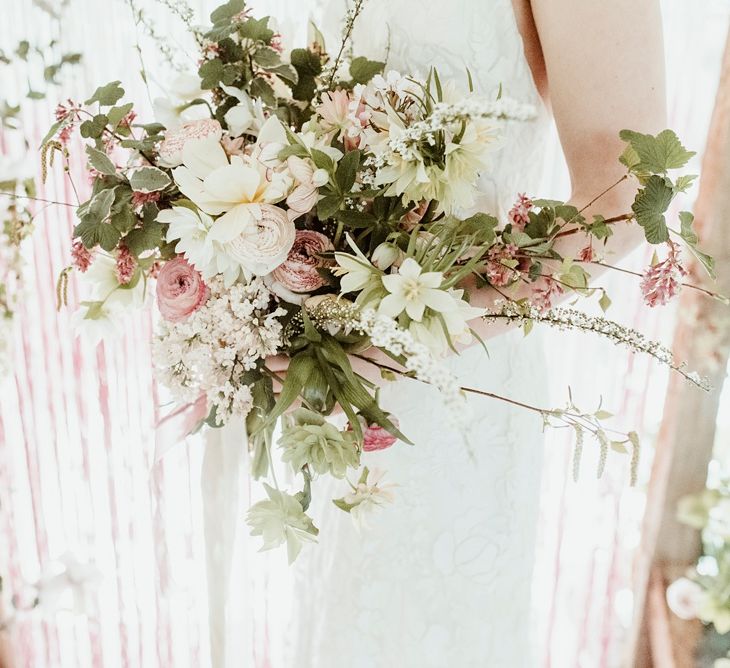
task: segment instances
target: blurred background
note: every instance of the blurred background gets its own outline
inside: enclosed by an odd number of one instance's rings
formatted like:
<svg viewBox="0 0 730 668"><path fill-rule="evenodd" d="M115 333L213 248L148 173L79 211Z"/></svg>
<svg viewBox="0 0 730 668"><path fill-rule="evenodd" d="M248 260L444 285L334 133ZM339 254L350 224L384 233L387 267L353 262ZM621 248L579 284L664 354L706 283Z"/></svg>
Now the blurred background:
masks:
<svg viewBox="0 0 730 668"><path fill-rule="evenodd" d="M197 56L185 25L204 23L217 1L197 0L187 6L174 0L16 0L4 3L0 35L0 191L19 197L0 196L0 312L0 453L0 667L200 667L209 666L209 598L203 545L200 479L203 445L193 437L154 465L154 429L162 404L150 371L150 316L140 316L125 337L97 345L76 337L70 309L57 310L56 280L68 263L75 195L59 163L42 180L38 148L60 102L87 98L97 85L120 79L129 97L151 107L151 97L167 94L177 73L195 70ZM653 362L584 335L546 332L552 407L566 404L569 386L585 409L600 403L616 415L612 427L641 433L642 447L638 484L630 487L627 458L613 456L603 479L595 479L595 453L586 452L578 481L573 481L571 441L561 432L550 432L547 439L534 615L543 667L711 666L730 649L730 554L724 543L730 532L730 497L725 487L730 461L730 384L723 391L730 341L730 316L727 307L686 294L668 306L650 311L642 306L637 280L606 278L623 298L607 315L672 347L679 357L714 381L709 396L686 386ZM730 12L728 0L663 0L670 125L696 154L691 171L702 176L678 207L694 210L706 246L719 261L720 292L729 293L730 191L730 58L726 49ZM242 576L232 584L241 602L240 666L278 666L285 602L286 571L275 557L263 558L245 545L239 555ZM275 16L281 30L305 43L308 20L322 11L314 0L271 0L253 4L254 14ZM540 197L568 197L568 182L557 141L553 136ZM650 258L637 255L625 267L640 272ZM78 163L67 166L80 189L86 188ZM81 298L73 280L67 285L71 305ZM140 76L145 70L151 95Z"/></svg>

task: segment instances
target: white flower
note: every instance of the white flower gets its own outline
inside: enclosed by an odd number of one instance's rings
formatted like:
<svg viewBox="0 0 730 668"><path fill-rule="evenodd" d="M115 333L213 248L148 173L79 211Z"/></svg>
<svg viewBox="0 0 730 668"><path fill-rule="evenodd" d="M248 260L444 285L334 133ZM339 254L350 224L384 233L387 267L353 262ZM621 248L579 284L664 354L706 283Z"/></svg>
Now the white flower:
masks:
<svg viewBox="0 0 730 668"><path fill-rule="evenodd" d="M686 620L694 619L698 617L703 591L699 584L685 577L681 577L669 585L666 592L666 597L668 606L677 617Z"/></svg>
<svg viewBox="0 0 730 668"><path fill-rule="evenodd" d="M183 255L201 274L207 280L218 274L223 274L227 286L232 285L239 276L241 267L239 262L228 254L222 244L210 238L209 232L214 222L213 218L201 211L197 211L185 206L174 206L170 209L164 209L158 215L156 221L169 225L166 235L167 242L179 240L175 247L176 252Z"/></svg>
<svg viewBox="0 0 730 668"><path fill-rule="evenodd" d="M713 668L730 668L730 658L726 657L716 659L713 665Z"/></svg>
<svg viewBox="0 0 730 668"><path fill-rule="evenodd" d="M227 288L222 277L217 276L207 283L211 293L206 303L181 322L162 321L153 344L153 359L162 383L168 387L176 400L183 403L197 400L201 394L205 394L210 408L215 408L218 424L225 424L232 416L247 417L253 402L250 389L243 379L246 371L253 369L266 357L277 354L282 345L282 325L279 319L286 311L271 308L272 295L259 277L245 284L238 282Z"/></svg>
<svg viewBox="0 0 730 668"><path fill-rule="evenodd" d="M305 160L296 156L291 156L286 160L289 171L296 180L297 185L287 198L286 202L289 209L292 220L312 210L319 198L318 188L328 182L329 176L326 170L316 169L310 160Z"/></svg>
<svg viewBox="0 0 730 668"><path fill-rule="evenodd" d="M372 262L375 267L384 271L390 268L392 265L399 266L402 261L404 254L402 250L397 245L387 242L383 242L376 247L372 256Z"/></svg>
<svg viewBox="0 0 730 668"><path fill-rule="evenodd" d="M453 300L445 291L440 289L443 278L442 272L430 272L422 273L422 267L412 258L407 258L398 269L397 273L385 275L381 279L384 286L390 294L381 301L378 308L379 312L389 316L395 318L405 311L412 320L418 321L422 319L426 306L439 313L453 308Z"/></svg>
<svg viewBox="0 0 730 668"><path fill-rule="evenodd" d="M154 117L169 130L173 129L185 121L195 120L209 116L208 108L203 104L190 106L190 102L201 97L205 94L200 87L200 77L189 74L181 74L174 78L170 85L168 98L157 98L153 101Z"/></svg>
<svg viewBox="0 0 730 668"><path fill-rule="evenodd" d="M252 528L251 535L260 535L263 539L262 551L272 549L286 542L289 564L293 563L301 550L304 542L315 542L318 531L311 519L304 513L301 503L292 495L273 489L268 485L264 484L269 499L258 502L251 507L247 516L247 522Z"/></svg>
<svg viewBox="0 0 730 668"><path fill-rule="evenodd" d="M243 91L234 87L221 84L221 88L229 95L239 100L239 104L229 109L226 113L224 117L229 129L231 136L237 137L245 133L255 135L264 125L266 121L263 108L263 102L259 99L252 99Z"/></svg>
<svg viewBox="0 0 730 668"><path fill-rule="evenodd" d="M107 255L97 254L93 262L87 271L78 276L85 298L81 304L81 308L74 313L73 325L78 334L93 344L105 339L116 337L124 328L120 326L126 311L143 308L146 296L145 281L140 278L125 285L120 285L117 276L116 259Z"/></svg>
<svg viewBox="0 0 730 668"><path fill-rule="evenodd" d="M375 469L370 473L366 467L364 473L357 485L353 485L353 490L342 498L346 504L353 506L349 511L358 529L362 530L368 526L368 519L370 515L383 505L393 502L395 496L392 490L396 485L391 483L383 485L379 484L385 474L383 470Z"/></svg>
<svg viewBox="0 0 730 668"><path fill-rule="evenodd" d="M266 274L285 260L294 239L295 229L283 210L269 205L283 200L291 186L291 177L266 166L254 158L243 156L232 156L230 162L219 142L212 139L187 141L183 150L183 166L174 170L173 175L180 190L204 212L214 216L221 214L210 227L208 234L210 241L219 243L228 256L238 261L247 276Z"/></svg>
<svg viewBox="0 0 730 668"><path fill-rule="evenodd" d="M347 254L339 252L334 254L338 266L332 269L334 274L341 277L340 288L340 293L344 295L351 292L358 292L369 288L366 292L371 292L373 288L378 288L380 283L377 279L382 273L372 265L348 234L346 238L348 244L356 255Z"/></svg>

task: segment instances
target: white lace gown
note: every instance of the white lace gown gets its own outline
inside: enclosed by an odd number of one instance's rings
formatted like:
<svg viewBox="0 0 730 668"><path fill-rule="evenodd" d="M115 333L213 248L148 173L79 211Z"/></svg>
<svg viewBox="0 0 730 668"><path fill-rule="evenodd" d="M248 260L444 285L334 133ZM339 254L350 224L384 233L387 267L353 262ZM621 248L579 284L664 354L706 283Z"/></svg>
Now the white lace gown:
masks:
<svg viewBox="0 0 730 668"><path fill-rule="evenodd" d="M538 416L488 398L472 397L473 422L469 431L471 454L459 434L450 431L438 393L409 379L386 386L381 394L384 404L400 421L402 430L416 445L397 444L388 450L364 454L364 465L387 470L387 480L398 484L396 501L372 517L371 528L358 534L350 518L328 500L347 491L345 481L330 485L321 479L314 487L313 516L321 530L319 544L305 549L294 567L296 586L293 616L287 634L290 644L287 668L408 668L438 666L517 668L535 665L531 644L530 596L542 458L542 425ZM453 0L439 3L422 0L369 0L355 35L355 53L384 58L390 36L388 67L422 73L437 65L442 79L456 78L466 83L465 66L470 68L479 91L493 94L501 84L506 95L542 108L523 51L510 0ZM542 402L543 368L540 340L516 331L488 340L489 356L478 346L448 361L463 383L519 399ZM536 122L511 125L490 174L483 176L481 207L504 214L520 191L534 192L542 163L545 112ZM328 15L343 15L339 4Z"/></svg>

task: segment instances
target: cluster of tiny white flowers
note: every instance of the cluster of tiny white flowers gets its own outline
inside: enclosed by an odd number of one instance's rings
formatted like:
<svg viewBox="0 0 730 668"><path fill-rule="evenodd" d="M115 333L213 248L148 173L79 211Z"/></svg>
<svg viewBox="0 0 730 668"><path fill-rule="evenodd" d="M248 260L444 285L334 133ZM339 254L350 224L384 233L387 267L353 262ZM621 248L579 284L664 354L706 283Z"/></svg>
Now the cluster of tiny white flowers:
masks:
<svg viewBox="0 0 730 668"><path fill-rule="evenodd" d="M215 407L217 424L224 424L233 416L246 416L251 409L252 399L250 387L240 380L244 372L254 368L261 359L277 353L282 345L282 326L278 318L286 312L282 309L271 310L272 296L261 279L255 279L248 284L238 283L227 289L221 276L217 276L209 282L211 294L206 303L183 321L177 323L163 322L153 345L153 358L162 380L178 401L195 401L202 393L206 395L209 407Z"/></svg>
<svg viewBox="0 0 730 668"><path fill-rule="evenodd" d="M534 306L508 301L498 301L495 309L484 316L488 320L510 319L520 324L526 321L541 322L562 330L575 329L586 332L593 332L612 340L615 344L623 345L635 352L647 354L680 374L690 382L704 390L710 390L708 381L695 372L687 371L683 363L678 363L669 349L658 342L650 340L638 331L602 317L590 316L574 309L556 308L544 312Z"/></svg>
<svg viewBox="0 0 730 668"><path fill-rule="evenodd" d="M469 422L467 399L456 377L432 355L426 346L416 341L410 332L399 327L396 321L371 309L367 309L361 312L355 328L367 335L374 346L397 356L406 357L405 368L413 373L418 380L434 386L440 392L454 424L459 427Z"/></svg>
<svg viewBox="0 0 730 668"><path fill-rule="evenodd" d="M486 100L482 98L468 97L453 103L440 102L436 103L428 117L411 125L400 134L389 139L389 148L407 160L417 160L419 156L416 146L423 141L433 146L436 142L435 135L442 131L449 131L455 124L490 118L502 121L511 120L524 122L535 118L536 113L534 107L508 98L502 98L498 100Z"/></svg>

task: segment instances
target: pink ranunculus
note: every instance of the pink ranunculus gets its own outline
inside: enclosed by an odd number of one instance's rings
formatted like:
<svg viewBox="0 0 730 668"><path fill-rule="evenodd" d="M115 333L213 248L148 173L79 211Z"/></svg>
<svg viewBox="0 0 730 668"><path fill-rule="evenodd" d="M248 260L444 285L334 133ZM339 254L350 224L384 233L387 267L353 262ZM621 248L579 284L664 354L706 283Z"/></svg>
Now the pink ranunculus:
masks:
<svg viewBox="0 0 730 668"><path fill-rule="evenodd" d="M165 319L172 322L179 322L185 319L207 301L210 293L199 272L192 267L183 256L179 256L164 264L158 274L156 291L159 310Z"/></svg>
<svg viewBox="0 0 730 668"><path fill-rule="evenodd" d="M272 273L272 277L285 288L295 293L310 293L326 284L325 278L319 274L318 269L326 265L326 261L321 257L322 253L335 250L328 236L312 230L297 230L294 243L285 262L278 266Z"/></svg>
<svg viewBox="0 0 730 668"><path fill-rule="evenodd" d="M183 123L180 127L165 132L165 138L158 149L159 158L158 162L161 166L170 168L180 166L183 161L183 148L186 142L195 139L204 139L210 137L222 138L222 129L220 123L214 119L201 119Z"/></svg>

